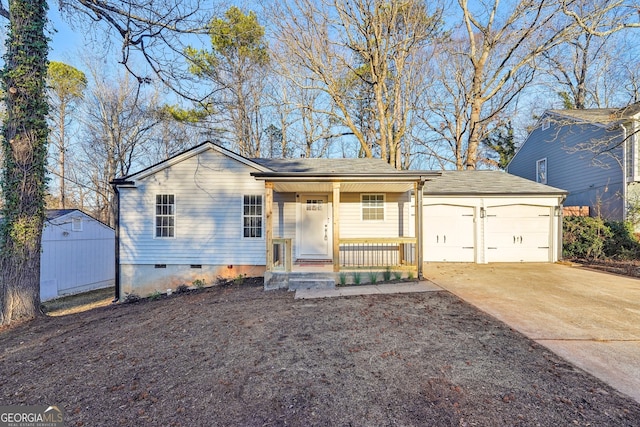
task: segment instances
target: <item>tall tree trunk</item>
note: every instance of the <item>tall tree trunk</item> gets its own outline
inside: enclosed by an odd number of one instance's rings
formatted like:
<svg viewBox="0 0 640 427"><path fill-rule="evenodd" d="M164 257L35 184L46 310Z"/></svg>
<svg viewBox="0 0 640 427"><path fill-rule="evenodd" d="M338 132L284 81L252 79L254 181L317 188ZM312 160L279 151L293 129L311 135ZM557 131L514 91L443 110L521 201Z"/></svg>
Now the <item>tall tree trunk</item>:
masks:
<svg viewBox="0 0 640 427"><path fill-rule="evenodd" d="M470 129L467 148L466 169L471 170L475 170L478 162L478 150L481 138L481 122L480 124L482 105L483 101L477 98L472 100L470 117L469 121Z"/></svg>
<svg viewBox="0 0 640 427"><path fill-rule="evenodd" d="M60 117L61 119L59 124L60 128L59 133L60 133L59 156L60 178L60 208L65 210L66 206L65 177L66 148L65 133L65 126L66 106L63 102L60 107Z"/></svg>
<svg viewBox="0 0 640 427"><path fill-rule="evenodd" d="M48 131L46 119L48 108L45 93L46 86L48 43L44 33L47 5L46 0L9 0L10 21L6 55L2 78L7 115L3 128L4 169L2 186L4 201L2 212L4 219L0 229L0 298L0 324L8 324L14 321L34 318L39 312L40 251L44 213L46 146Z"/></svg>

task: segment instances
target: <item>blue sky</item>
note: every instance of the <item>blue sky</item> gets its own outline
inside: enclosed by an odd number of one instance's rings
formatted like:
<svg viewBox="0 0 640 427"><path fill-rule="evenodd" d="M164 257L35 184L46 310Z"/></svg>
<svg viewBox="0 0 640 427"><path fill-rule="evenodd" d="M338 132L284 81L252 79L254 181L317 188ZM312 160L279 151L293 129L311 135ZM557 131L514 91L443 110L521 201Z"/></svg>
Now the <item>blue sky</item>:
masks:
<svg viewBox="0 0 640 427"><path fill-rule="evenodd" d="M51 41L49 56L49 60L65 62L76 67L81 66L78 55L84 44L83 37L77 33L73 31L67 23L63 21L57 9L56 5L50 5L49 14L50 24L48 29L55 29L54 33L49 34Z"/></svg>

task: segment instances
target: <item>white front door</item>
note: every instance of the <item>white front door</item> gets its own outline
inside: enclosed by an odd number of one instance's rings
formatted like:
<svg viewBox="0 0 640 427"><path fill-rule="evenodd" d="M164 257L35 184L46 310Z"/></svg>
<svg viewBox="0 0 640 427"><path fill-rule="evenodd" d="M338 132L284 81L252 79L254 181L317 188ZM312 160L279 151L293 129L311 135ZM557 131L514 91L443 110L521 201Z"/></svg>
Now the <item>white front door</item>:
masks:
<svg viewBox="0 0 640 427"><path fill-rule="evenodd" d="M308 259L315 258L325 259L330 258L329 250L332 232L330 228L331 223L330 218L331 212L328 205L328 197L325 195L307 195L301 197L301 219L299 231L299 257Z"/></svg>

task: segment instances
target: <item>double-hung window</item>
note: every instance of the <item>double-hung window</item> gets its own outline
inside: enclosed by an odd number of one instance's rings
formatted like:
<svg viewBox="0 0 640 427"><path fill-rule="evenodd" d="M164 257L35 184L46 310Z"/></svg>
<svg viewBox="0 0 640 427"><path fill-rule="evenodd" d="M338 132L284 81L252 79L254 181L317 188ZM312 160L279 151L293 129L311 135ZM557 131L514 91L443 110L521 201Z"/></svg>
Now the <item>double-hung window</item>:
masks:
<svg viewBox="0 0 640 427"><path fill-rule="evenodd" d="M547 159L545 158L541 159L536 162L536 181L539 183L543 184L547 184Z"/></svg>
<svg viewBox="0 0 640 427"><path fill-rule="evenodd" d="M361 194L362 216L362 221L380 221L384 220L384 194Z"/></svg>
<svg viewBox="0 0 640 427"><path fill-rule="evenodd" d="M243 237L248 238L261 238L263 234L262 224L263 224L263 195L244 195L243 200Z"/></svg>
<svg viewBox="0 0 640 427"><path fill-rule="evenodd" d="M171 238L175 237L175 195L167 194L156 195L155 210L155 237L160 238Z"/></svg>

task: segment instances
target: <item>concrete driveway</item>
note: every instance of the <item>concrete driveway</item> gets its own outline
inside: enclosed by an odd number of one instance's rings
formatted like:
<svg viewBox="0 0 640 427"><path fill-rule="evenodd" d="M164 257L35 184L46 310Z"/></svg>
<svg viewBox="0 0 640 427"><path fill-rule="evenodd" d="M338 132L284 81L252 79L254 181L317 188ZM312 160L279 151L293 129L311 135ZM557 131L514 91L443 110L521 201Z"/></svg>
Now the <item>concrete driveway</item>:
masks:
<svg viewBox="0 0 640 427"><path fill-rule="evenodd" d="M549 349L574 365L586 371L640 402L640 280L587 270L583 268L557 264L475 264L431 263L425 265L424 273L425 277Z"/></svg>

